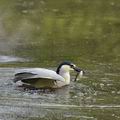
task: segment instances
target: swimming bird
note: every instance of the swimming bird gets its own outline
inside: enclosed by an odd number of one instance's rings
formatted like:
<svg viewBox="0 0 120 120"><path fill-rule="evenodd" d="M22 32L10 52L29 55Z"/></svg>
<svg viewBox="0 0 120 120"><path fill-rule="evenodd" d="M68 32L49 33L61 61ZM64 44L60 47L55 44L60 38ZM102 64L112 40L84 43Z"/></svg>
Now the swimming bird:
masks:
<svg viewBox="0 0 120 120"><path fill-rule="evenodd" d="M36 88L59 88L63 86L71 84L70 83L70 71L73 70L77 72L77 73L81 73L82 76L83 72L83 71L77 67L76 66L76 65L72 63L67 61L68 62L62 62L58 67L56 71L51 70L43 68L36 68L22 69L18 70L15 74L14 80L13 80L15 83L19 81L23 82L22 83L22 84L30 86Z"/></svg>

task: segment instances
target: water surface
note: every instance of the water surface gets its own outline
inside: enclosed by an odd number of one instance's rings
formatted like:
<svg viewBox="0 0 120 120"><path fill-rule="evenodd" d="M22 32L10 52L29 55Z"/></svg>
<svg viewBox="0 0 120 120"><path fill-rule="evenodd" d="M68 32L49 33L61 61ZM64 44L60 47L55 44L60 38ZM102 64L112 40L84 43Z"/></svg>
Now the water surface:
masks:
<svg viewBox="0 0 120 120"><path fill-rule="evenodd" d="M77 82L73 82L74 76L72 76L72 80L70 86L63 87L62 89L52 90L33 90L25 89L21 87L19 87L12 82L14 71L19 68L0 68L0 119L23 119L21 120L28 119L62 119L73 119L77 120L79 119L88 120L107 119L111 120L116 119L120 119L119 111L120 113L120 92L119 85L120 85L119 81L120 75L116 71L114 74L109 65L109 72L105 71L104 69L105 65L98 65L97 64L96 69L92 70L88 69L86 75L78 81ZM50 69L52 68L47 68Z"/></svg>
<svg viewBox="0 0 120 120"><path fill-rule="evenodd" d="M94 1L86 0L63 0L59 1L55 0L0 0L0 119L3 120L9 119L10 120L48 120L58 119L63 120L119 120L120 118L120 61L120 11L119 13L120 5L119 0L92 0ZM48 90L45 91L41 90L30 90L18 87L12 82L14 75L14 70L24 68L42 67L54 70L64 60L71 61L86 71L85 76L78 81L74 82L75 73L72 73L70 86L64 87L60 89L52 91Z"/></svg>

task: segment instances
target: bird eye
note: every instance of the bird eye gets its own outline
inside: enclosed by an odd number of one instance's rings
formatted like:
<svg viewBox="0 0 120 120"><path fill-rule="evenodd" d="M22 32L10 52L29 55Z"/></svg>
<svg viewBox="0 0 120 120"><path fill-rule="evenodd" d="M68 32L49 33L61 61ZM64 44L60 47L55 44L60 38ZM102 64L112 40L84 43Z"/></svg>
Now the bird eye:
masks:
<svg viewBox="0 0 120 120"><path fill-rule="evenodd" d="M72 69L73 68L76 66L73 64L70 65Z"/></svg>

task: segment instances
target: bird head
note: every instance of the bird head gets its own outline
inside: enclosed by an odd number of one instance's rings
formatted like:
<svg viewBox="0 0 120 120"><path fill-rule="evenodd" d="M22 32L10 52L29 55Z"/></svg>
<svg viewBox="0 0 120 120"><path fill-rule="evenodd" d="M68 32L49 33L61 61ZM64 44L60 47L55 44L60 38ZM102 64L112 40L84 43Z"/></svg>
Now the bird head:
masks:
<svg viewBox="0 0 120 120"><path fill-rule="evenodd" d="M58 67L56 72L58 75L61 70L65 72L68 72L72 70L76 71L77 73L81 73L79 72L83 71L74 64L70 62L67 61L63 62L58 66Z"/></svg>

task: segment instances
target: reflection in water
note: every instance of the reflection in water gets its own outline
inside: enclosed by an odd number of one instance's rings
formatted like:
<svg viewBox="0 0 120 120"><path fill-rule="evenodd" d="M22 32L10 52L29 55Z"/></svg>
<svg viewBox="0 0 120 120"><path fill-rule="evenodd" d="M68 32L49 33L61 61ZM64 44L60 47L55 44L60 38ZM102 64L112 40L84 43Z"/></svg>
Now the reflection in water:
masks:
<svg viewBox="0 0 120 120"><path fill-rule="evenodd" d="M11 56L6 56L0 55L0 63L15 62L28 62L29 60L23 58Z"/></svg>
<svg viewBox="0 0 120 120"><path fill-rule="evenodd" d="M4 47L9 41L9 45L7 45L6 50L8 47L10 51L4 51L0 49L0 51L7 53L14 54L18 56L29 57L33 58L37 64L41 65L40 61L45 61L44 64L45 65L47 61L55 61L52 63L56 63L56 61L62 61L65 59L76 61L79 63L79 61L93 60L98 61L110 62L118 64L119 60L119 53L120 49L119 44L120 44L119 37L119 11L113 8L118 8L118 2L113 0L106 1L102 0L101 1L97 0L91 2L87 0L87 2L82 0L76 0L73 2L73 0L56 2L56 0L49 1L49 0L43 1L45 0L17 0L12 3L7 0L1 0L2 2L0 10L6 12L1 13L0 26L0 39L3 44L4 42ZM9 3L9 6L5 5Z"/></svg>

